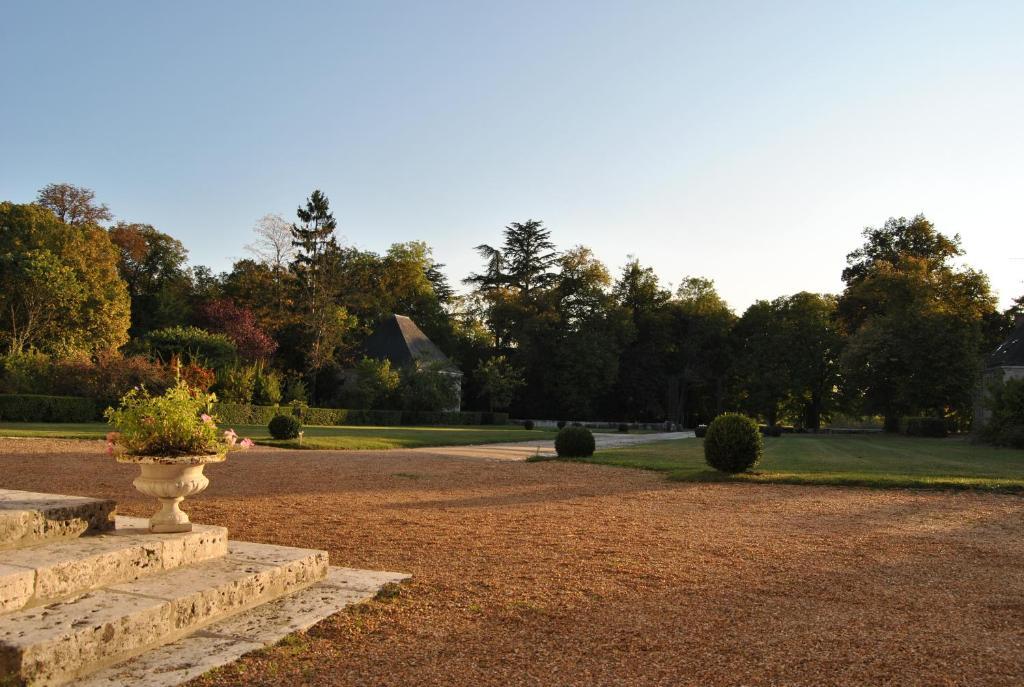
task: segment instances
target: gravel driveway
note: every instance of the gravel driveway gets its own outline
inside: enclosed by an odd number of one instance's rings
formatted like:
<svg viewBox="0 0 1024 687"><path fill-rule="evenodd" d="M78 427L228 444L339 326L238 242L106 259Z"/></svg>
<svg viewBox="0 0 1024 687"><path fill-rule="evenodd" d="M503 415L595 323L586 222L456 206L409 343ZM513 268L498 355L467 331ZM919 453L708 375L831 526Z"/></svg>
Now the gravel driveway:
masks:
<svg viewBox="0 0 1024 687"><path fill-rule="evenodd" d="M741 484L680 484L651 472L558 462L473 461L413 451L327 452L260 449L208 468L213 486L185 504L195 521L228 526L235 538L327 549L334 564L411 572L415 576L398 597L339 614L313 629L307 636L252 656L195 684L216 685L1022 685L1024 677L1024 499L1015 496ZM135 471L103 457L100 442L0 441L0 486L117 498L126 514L147 515L151 506L129 485Z"/></svg>

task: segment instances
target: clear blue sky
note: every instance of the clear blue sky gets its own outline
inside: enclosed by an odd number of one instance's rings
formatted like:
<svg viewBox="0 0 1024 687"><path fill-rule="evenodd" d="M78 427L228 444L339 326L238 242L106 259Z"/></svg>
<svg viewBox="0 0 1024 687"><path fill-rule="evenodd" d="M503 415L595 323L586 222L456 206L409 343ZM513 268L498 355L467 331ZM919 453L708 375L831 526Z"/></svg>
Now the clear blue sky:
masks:
<svg viewBox="0 0 1024 687"><path fill-rule="evenodd" d="M92 187L120 219L150 223L184 241L193 262L226 270L243 252L255 220L269 211L293 218L295 207L316 187L328 193L345 239L359 247L381 251L392 242L419 239L429 242L455 282L480 266L471 246L500 240L500 229L512 220L544 219L559 245L589 244L614 272L633 253L673 285L686 273L711 277L733 307L801 290L838 291L845 254L857 246L863 226L924 211L946 233L962 233L969 263L988 272L1004 304L1024 291L1024 2L475 2L6 2L0 12L0 198L28 202L43 184L59 180Z"/></svg>

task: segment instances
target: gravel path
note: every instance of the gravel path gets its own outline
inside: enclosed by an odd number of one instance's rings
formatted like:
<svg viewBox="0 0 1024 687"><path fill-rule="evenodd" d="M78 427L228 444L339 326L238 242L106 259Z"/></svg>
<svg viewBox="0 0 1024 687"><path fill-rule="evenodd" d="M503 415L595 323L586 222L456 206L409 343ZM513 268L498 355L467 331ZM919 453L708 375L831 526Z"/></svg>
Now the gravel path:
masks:
<svg viewBox="0 0 1024 687"><path fill-rule="evenodd" d="M413 449L417 452L441 456L501 460L523 461L534 455L555 456L554 439L520 442L462 446L428 447ZM669 440L675 440L695 437L694 432L690 431L635 434L603 433L594 433L596 449L616 448Z"/></svg>
<svg viewBox="0 0 1024 687"><path fill-rule="evenodd" d="M229 527L234 538L328 549L335 564L412 572L415 577L396 599L376 601L329 619L301 638L248 658L195 684L206 685L1022 685L1024 672L1024 499L1015 496L738 484L676 484L655 473L581 464L466 460L413 451L343 452L255 450L208 469L213 486L185 505L195 520ZM103 457L100 442L0 441L0 486L117 498L127 514L147 515L151 505L129 485L135 471Z"/></svg>

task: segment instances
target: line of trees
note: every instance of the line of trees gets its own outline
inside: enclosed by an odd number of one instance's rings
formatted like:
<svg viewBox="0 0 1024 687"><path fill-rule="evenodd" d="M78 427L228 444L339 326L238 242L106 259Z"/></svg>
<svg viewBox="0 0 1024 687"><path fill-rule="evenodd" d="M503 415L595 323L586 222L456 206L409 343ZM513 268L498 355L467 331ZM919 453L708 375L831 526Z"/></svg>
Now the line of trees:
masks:
<svg viewBox="0 0 1024 687"><path fill-rule="evenodd" d="M400 403L397 372L362 359L362 344L379 319L393 312L410 316L465 372L463 404L480 409L509 409L517 416L574 419L671 420L692 426L726 410L742 410L770 424L793 423L815 429L833 413L880 416L893 428L902 416L924 414L968 421L982 356L1002 339L1024 299L1001 314L984 273L959 265L963 252L959 237L942 235L924 216L894 219L863 232L863 243L847 256L842 294L801 293L758 301L738 316L718 294L711 279L685 275L673 293L649 267L632 258L615 275L584 245L560 249L543 223L534 219L505 226L500 244L477 246L482 270L465 278L466 293L456 293L428 245L419 241L396 243L381 254L341 243L328 198L318 189L297 210L294 222L268 214L257 223L249 256L222 274L190 264L182 242L148 224L117 222L89 189L52 183L30 204L0 203L0 392L65 392L69 375L54 370L70 362L111 379L152 381L172 358L231 400L266 402L301 400L328 406ZM344 384L344 370L358 370L358 384ZM131 373L111 374L119 359Z"/></svg>

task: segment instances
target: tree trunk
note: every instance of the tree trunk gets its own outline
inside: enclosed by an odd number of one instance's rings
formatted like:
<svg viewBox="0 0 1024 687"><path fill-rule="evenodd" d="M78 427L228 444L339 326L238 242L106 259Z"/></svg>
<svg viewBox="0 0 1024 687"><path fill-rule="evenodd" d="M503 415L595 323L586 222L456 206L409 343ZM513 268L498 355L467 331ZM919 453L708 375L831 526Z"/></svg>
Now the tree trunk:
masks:
<svg viewBox="0 0 1024 687"><path fill-rule="evenodd" d="M821 406L822 404L820 395L813 395L805 410L805 429L816 430L820 429L821 423Z"/></svg>

